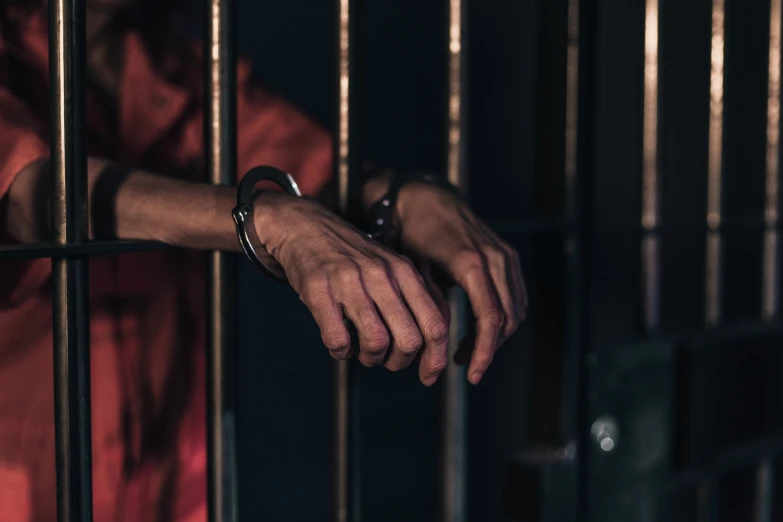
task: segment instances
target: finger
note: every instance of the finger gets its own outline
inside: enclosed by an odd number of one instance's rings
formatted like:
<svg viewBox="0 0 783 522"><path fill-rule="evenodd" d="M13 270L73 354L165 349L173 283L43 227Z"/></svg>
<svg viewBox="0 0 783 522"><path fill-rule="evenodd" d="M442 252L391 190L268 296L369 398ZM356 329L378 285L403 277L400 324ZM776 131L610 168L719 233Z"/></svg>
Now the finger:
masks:
<svg viewBox="0 0 783 522"><path fill-rule="evenodd" d="M509 245L505 244L490 228L483 224L480 225L486 238L488 236L501 252L505 259L505 263L507 282L513 298L513 309L516 327L525 319L528 305L527 301L528 297L519 257L517 250ZM514 333L505 332L507 337ZM509 324L505 327L509 330Z"/></svg>
<svg viewBox="0 0 783 522"><path fill-rule="evenodd" d="M352 266L341 270L333 284L338 301L342 306L344 314L356 327L359 344L359 361L366 366L375 366L383 363L388 349L390 340L388 331L378 314L374 303L367 292L359 271L358 267Z"/></svg>
<svg viewBox="0 0 783 522"><path fill-rule="evenodd" d="M427 289L441 314L445 324L444 328L446 339L442 348L435 343L426 343L421 352L424 363L419 365L419 374L421 382L427 386L431 386L436 382L439 375L443 370L448 362L448 354L451 312L450 305L439 286L435 281L432 275L429 263L425 261L419 264L421 274ZM434 366L437 371L439 366L444 367L437 374L433 375L432 369Z"/></svg>
<svg viewBox="0 0 783 522"><path fill-rule="evenodd" d="M477 252L470 251L456 257L454 264L453 277L465 290L470 301L474 314L477 318L475 347L468 370L468 378L471 383L476 384L480 381L493 359L498 340L503 328L504 315L493 285L487 271L483 256Z"/></svg>
<svg viewBox="0 0 783 522"><path fill-rule="evenodd" d="M518 253L512 246L511 251L511 270L514 283L515 296L519 307L519 321L523 322L527 316L528 302L528 293Z"/></svg>
<svg viewBox="0 0 783 522"><path fill-rule="evenodd" d="M422 336L417 325L405 304L395 283L390 274L390 269L384 260L363 267L363 278L367 286L367 290L370 297L374 302L384 322L391 337L391 345L386 355L384 366L392 371L396 371L407 367L419 351L422 345Z"/></svg>
<svg viewBox="0 0 783 522"><path fill-rule="evenodd" d="M347 359L350 355L350 336L345 324L342 310L333 297L328 279L324 277L312 277L304 283L299 295L300 299L309 309L319 327L324 344L334 359Z"/></svg>
<svg viewBox="0 0 783 522"><path fill-rule="evenodd" d="M422 383L428 386L433 384L444 370L447 360L448 325L427 288L424 279L409 260L399 257L392 262L392 268L406 304L413 314L423 338L422 356L419 367L419 372Z"/></svg>
<svg viewBox="0 0 783 522"><path fill-rule="evenodd" d="M500 302L504 315L504 323L501 338L498 344L502 344L507 339L516 331L519 323L519 314L518 309L520 305L516 302L515 289L516 285L513 278L509 256L505 251L498 247L487 249L485 255L489 262L489 274Z"/></svg>
<svg viewBox="0 0 783 522"><path fill-rule="evenodd" d="M446 298L441 287L436 280L432 272L432 265L427 261L417 261L417 266L419 266L419 271L425 282L426 287L448 326L450 324L451 316L451 308L449 302Z"/></svg>

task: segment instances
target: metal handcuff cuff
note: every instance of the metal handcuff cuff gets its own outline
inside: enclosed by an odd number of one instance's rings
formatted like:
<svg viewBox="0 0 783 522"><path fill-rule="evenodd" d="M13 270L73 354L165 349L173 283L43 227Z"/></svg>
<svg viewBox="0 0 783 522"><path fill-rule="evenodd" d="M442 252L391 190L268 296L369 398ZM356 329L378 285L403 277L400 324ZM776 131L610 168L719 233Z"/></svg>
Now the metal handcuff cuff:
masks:
<svg viewBox="0 0 783 522"><path fill-rule="evenodd" d="M290 174L271 166L260 166L250 170L239 183L237 193L237 206L233 209L232 214L237 230L239 241L245 254L255 266L274 279L285 280L285 274L281 268L267 266L262 260L259 254L264 248L257 235L253 218L254 186L263 181L269 181L279 185L286 193L301 197L301 193L295 181ZM419 182L439 186L459 196L459 190L441 177L425 171L409 171L391 177L388 192L370 208L369 237L388 246L396 246L399 231L394 228L394 213L399 193L403 186L412 182Z"/></svg>
<svg viewBox="0 0 783 522"><path fill-rule="evenodd" d="M409 183L423 183L437 186L448 191L457 197L461 197L459 189L440 176L427 171L414 170L392 175L386 194L371 206L370 213L369 236L392 248L398 248L400 230L394 226L394 215L399 194L402 188Z"/></svg>
<svg viewBox="0 0 783 522"><path fill-rule="evenodd" d="M254 187L262 181L269 181L278 185L286 192L292 195L301 196L300 189L291 175L279 169L269 166L260 166L249 170L238 185L237 194L237 206L233 209L232 214L236 227L239 241L245 254L255 266L274 279L285 280L285 275L281 268L267 266L261 259L258 251L266 251L258 237L253 217L253 201L255 197Z"/></svg>

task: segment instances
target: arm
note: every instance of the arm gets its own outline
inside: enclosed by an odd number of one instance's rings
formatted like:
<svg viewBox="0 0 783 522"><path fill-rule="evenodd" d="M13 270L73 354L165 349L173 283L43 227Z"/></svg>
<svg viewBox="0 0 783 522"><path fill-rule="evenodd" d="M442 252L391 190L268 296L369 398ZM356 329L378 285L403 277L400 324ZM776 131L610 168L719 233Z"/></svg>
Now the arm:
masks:
<svg viewBox="0 0 783 522"><path fill-rule="evenodd" d="M432 385L445 366L448 325L420 276L410 262L368 239L364 234L315 201L275 192L265 192L255 201L254 216L257 235L271 256L282 266L291 285L311 311L321 330L323 340L333 357L343 359L355 354L367 366L382 365L392 370L406 368L421 350L420 378L424 384ZM186 248L240 250L231 215L235 199L235 189L176 180L141 171L131 171L118 188L113 205L117 238L157 240ZM30 165L17 175L7 197L7 230L19 240L42 240L47 216L39 210L48 208L48 162L41 160ZM95 158L89 160L89 207L94 207L96 192L94 188L111 164ZM356 325L359 341L358 349L352 346L344 317Z"/></svg>
<svg viewBox="0 0 783 522"><path fill-rule="evenodd" d="M131 170L113 196L113 214L116 225L115 236L122 239L154 240L185 248L233 250L239 249L230 212L235 202L235 190L229 187L217 187L170 178L139 170ZM49 160L42 159L24 168L13 181L7 196L6 224L8 233L21 242L49 241ZM102 175L112 175L113 163L97 158L88 158L88 209L94 209L95 186ZM90 237L94 238L94 224L107 217L90 213Z"/></svg>
<svg viewBox="0 0 783 522"><path fill-rule="evenodd" d="M518 254L515 249L504 241L476 216L465 202L445 188L426 183L412 182L403 186L398 195L395 211L395 223L399 230L400 247L419 262L419 269L428 281L431 292L438 302L443 300L440 290L428 277L431 264L465 290L476 318L476 334L461 341L455 359L460 362L469 362L468 379L475 384L479 382L493 360L496 349L514 333L525 317L528 304L528 299ZM370 178L363 188L363 207L367 209L386 194L389 186L390 172L383 172Z"/></svg>

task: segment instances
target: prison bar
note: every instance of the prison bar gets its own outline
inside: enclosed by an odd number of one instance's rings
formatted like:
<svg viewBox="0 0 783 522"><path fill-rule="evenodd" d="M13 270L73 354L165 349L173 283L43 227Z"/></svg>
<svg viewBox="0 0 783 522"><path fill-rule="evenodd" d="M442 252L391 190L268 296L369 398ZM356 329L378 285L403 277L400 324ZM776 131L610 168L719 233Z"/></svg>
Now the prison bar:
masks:
<svg viewBox="0 0 783 522"><path fill-rule="evenodd" d="M580 195L584 193L584 178L577 178L579 145L580 25L580 0L567 0L567 27L565 107L564 188L564 206L566 226L564 231L566 264L566 288L571 297L566 302L566 323L564 369L564 403L561 409L563 438L571 444L579 440L581 430L580 422L581 383L583 322L580 316L584 294L583 289L584 209ZM567 451L562 454L565 460L572 455Z"/></svg>
<svg viewBox="0 0 783 522"><path fill-rule="evenodd" d="M90 395L88 280L87 258L83 257L70 258L54 257L52 263L53 282L54 384L56 450L57 514L59 522L92 521L92 507ZM87 235L86 196L87 192L86 163L84 140L85 106L84 80L86 15L83 2L76 0L52 0L49 4L49 45L51 128L52 207L54 240L57 245L85 243Z"/></svg>
<svg viewBox="0 0 783 522"><path fill-rule="evenodd" d="M659 0L646 0L644 50L644 98L643 131L642 212L642 227L647 233L642 240L643 304L643 321L645 330L649 333L658 330L660 311L660 239L654 231L660 224L658 145L659 47Z"/></svg>
<svg viewBox="0 0 783 522"><path fill-rule="evenodd" d="M336 114L335 164L338 188L338 209L344 217L355 217L359 199L357 192L360 174L358 167L360 150L358 142L359 120L358 100L359 88L357 74L357 28L359 21L360 0L336 0L336 79L337 83ZM356 399L358 392L352 385L352 378L349 360L337 360L333 364L332 502L332 521L337 522L358 522L360 518L360 498L358 490L358 478L359 468L357 444L359 427Z"/></svg>
<svg viewBox="0 0 783 522"><path fill-rule="evenodd" d="M779 186L780 178L780 108L781 62L781 0L771 0L770 9L767 118L765 199L764 218L765 223L762 270L762 319L773 320L779 314L780 290L780 230L776 227L780 210ZM757 464L755 476L754 522L770 522L772 517L774 493L773 488L775 477L773 461L770 457L766 457Z"/></svg>
<svg viewBox="0 0 783 522"><path fill-rule="evenodd" d="M438 518L440 522L463 522L467 519L466 500L467 477L466 432L466 367L448 363L441 377L440 456ZM449 182L465 190L467 183L466 172L465 91L466 78L464 30L467 0L447 0L448 33L447 38L448 52L447 91L447 128L446 169ZM457 289L452 289L449 294L452 321L450 325L448 353L451 362L461 340L465 333L461 319L465 312L465 296Z"/></svg>
<svg viewBox="0 0 783 522"><path fill-rule="evenodd" d="M764 319L770 320L776 317L780 311L781 274L780 257L780 231L778 227L781 211L780 183L781 179L780 160L780 122L781 68L781 0L771 0L770 15L769 64L767 118L767 147L764 222L766 226L763 255L762 308Z"/></svg>
<svg viewBox="0 0 783 522"><path fill-rule="evenodd" d="M707 209L706 221L708 228L706 252L705 301L705 322L707 326L714 326L720 321L722 304L721 280L722 276L721 247L721 236L720 229L722 217L723 167L724 86L725 0L712 0L711 74L710 79L710 108L708 164Z"/></svg>
<svg viewBox="0 0 783 522"><path fill-rule="evenodd" d="M236 280L235 257L228 253L214 251L209 254L208 287L208 353L207 357L208 409L208 509L210 522L235 522L238 517L236 454L235 361L235 292ZM237 172L236 121L236 89L235 18L236 2L232 0L208 0L205 80L206 84L205 151L206 168L210 182L215 185L235 183Z"/></svg>
<svg viewBox="0 0 783 522"><path fill-rule="evenodd" d="M89 255L114 254L126 252L134 252L167 249L168 245L153 241L116 241L92 241L85 243L57 244L41 243L29 243L6 245L0 245L0 260L9 259L30 259L50 257L71 258Z"/></svg>

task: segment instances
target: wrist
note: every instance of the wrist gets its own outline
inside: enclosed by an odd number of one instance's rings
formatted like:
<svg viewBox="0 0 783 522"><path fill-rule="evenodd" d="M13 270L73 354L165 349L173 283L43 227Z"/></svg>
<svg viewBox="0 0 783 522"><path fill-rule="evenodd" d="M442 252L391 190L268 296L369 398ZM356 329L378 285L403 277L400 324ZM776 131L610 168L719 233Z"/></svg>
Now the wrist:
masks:
<svg viewBox="0 0 783 522"><path fill-rule="evenodd" d="M380 198L373 204L368 213L368 220L371 237L383 241L389 246L394 246L399 240L402 227L410 212L415 212L418 207L427 208L439 201L443 202L447 198L456 201L459 197L459 189L450 184L444 179L430 172L424 171L410 171L391 176L386 184L386 190ZM381 190L382 185L379 184L377 190Z"/></svg>
<svg viewBox="0 0 783 522"><path fill-rule="evenodd" d="M274 227L272 224L276 213L274 209L276 201L282 195L271 191L262 191L255 196L253 203L253 222L259 240L265 245L270 242Z"/></svg>
<svg viewBox="0 0 783 522"><path fill-rule="evenodd" d="M286 193L270 190L265 190L258 193L253 200L253 222L258 240L268 255L277 260L281 257L280 250L284 242L285 227L280 224L286 222L286 215L290 205L297 204L299 198Z"/></svg>
<svg viewBox="0 0 783 522"><path fill-rule="evenodd" d="M392 171L388 170L384 170L376 173L368 178L362 186L362 208L365 215L368 215L373 206L377 202L387 194L389 190L392 177Z"/></svg>

